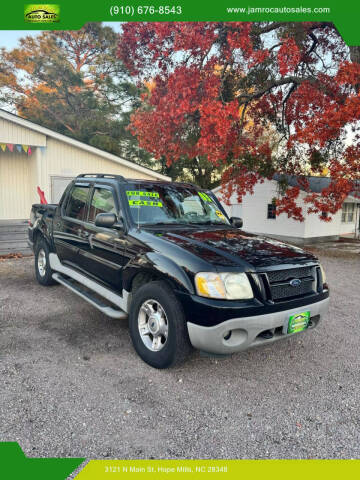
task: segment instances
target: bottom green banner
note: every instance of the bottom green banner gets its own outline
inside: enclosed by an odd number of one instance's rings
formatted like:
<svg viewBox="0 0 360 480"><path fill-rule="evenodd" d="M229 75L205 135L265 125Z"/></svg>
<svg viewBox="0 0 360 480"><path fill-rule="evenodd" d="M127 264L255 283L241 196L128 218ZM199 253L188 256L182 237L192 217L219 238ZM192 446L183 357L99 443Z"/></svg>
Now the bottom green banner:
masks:
<svg viewBox="0 0 360 480"><path fill-rule="evenodd" d="M0 478L4 480L52 480L64 480L85 460L82 458L32 458L26 457L18 443L14 442L0 442Z"/></svg>
<svg viewBox="0 0 360 480"><path fill-rule="evenodd" d="M256 479L297 480L308 480L324 478L328 479L337 478L360 479L360 460L272 460L267 460L90 460L77 475L70 476L76 480L141 479L156 480L180 478L189 479L239 479L246 476L252 479ZM26 457L18 444L14 442L0 442L0 478L6 480L24 479L29 480L66 480L83 462L84 458L30 458Z"/></svg>
<svg viewBox="0 0 360 480"><path fill-rule="evenodd" d="M152 480L165 479L169 480L182 478L190 480L195 479L238 479L247 477L253 479L271 479L282 480L297 479L306 480L323 478L328 479L336 478L359 479L360 475L360 460L132 460L91 460L77 476L76 480L128 479L144 479Z"/></svg>

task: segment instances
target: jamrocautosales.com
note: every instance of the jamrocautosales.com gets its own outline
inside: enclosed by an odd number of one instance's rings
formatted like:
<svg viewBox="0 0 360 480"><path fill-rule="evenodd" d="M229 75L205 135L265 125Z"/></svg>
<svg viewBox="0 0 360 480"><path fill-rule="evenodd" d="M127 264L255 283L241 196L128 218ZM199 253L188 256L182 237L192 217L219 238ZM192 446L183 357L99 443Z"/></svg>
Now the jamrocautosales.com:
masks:
<svg viewBox="0 0 360 480"><path fill-rule="evenodd" d="M252 15L253 14L303 14L324 13L328 14L331 13L331 9L328 7L313 7L315 8L307 7L285 7L253 7L250 6L246 7L227 7L226 9L227 13L235 13Z"/></svg>

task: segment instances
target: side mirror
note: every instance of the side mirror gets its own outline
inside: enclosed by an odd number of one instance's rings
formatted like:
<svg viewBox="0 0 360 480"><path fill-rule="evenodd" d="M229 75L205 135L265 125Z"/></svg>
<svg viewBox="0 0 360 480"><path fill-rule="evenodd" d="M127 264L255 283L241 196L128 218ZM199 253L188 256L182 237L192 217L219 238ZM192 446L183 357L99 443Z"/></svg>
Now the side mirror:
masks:
<svg viewBox="0 0 360 480"><path fill-rule="evenodd" d="M101 227L104 228L112 228L117 221L117 216L113 213L100 213L96 216L95 221L95 226Z"/></svg>
<svg viewBox="0 0 360 480"><path fill-rule="evenodd" d="M242 228L243 224L243 222L242 218L236 217L231 217L230 219L232 226L234 226L236 228Z"/></svg>
<svg viewBox="0 0 360 480"><path fill-rule="evenodd" d="M117 219L116 223L114 223L113 228L117 229L118 230L124 230L125 228L124 222L122 218L121 217Z"/></svg>

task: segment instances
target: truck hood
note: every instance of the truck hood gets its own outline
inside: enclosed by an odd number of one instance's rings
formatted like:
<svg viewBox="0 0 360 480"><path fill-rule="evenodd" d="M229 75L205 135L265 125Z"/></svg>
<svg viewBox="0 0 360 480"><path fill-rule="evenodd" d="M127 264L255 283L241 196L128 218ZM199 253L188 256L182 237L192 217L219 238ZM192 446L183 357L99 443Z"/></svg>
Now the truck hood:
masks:
<svg viewBox="0 0 360 480"><path fill-rule="evenodd" d="M215 228L197 229L184 227L184 229L168 229L157 233L162 239L181 247L195 255L200 257L213 265L237 266L242 265L246 262L248 266L259 267L271 266L283 264L296 264L311 261L316 261L316 257L311 254L306 252L299 248L269 238L256 236L234 228Z"/></svg>

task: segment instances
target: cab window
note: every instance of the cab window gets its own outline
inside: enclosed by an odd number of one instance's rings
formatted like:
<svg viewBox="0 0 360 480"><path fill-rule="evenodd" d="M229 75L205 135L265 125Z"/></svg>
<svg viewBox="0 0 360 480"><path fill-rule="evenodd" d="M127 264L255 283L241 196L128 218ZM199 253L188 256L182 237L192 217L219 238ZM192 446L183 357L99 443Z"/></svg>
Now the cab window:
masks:
<svg viewBox="0 0 360 480"><path fill-rule="evenodd" d="M85 214L88 195L89 191L89 187L75 186L71 192L66 209L66 216L79 220L83 220Z"/></svg>
<svg viewBox="0 0 360 480"><path fill-rule="evenodd" d="M95 187L90 206L88 221L94 223L97 215L101 213L112 213L117 214L116 209L114 197L112 190L101 188L96 188Z"/></svg>

